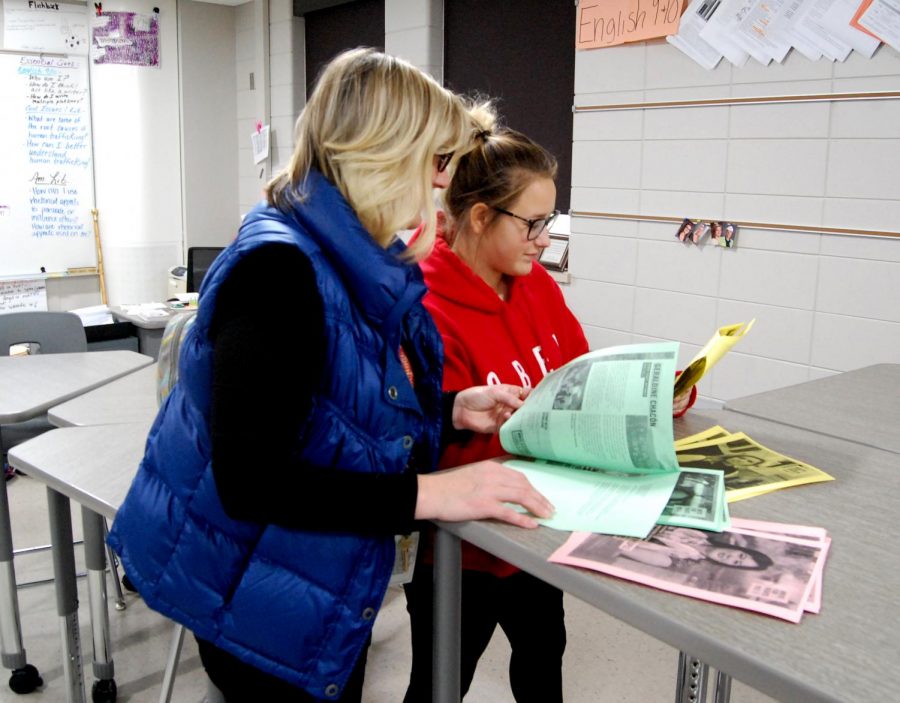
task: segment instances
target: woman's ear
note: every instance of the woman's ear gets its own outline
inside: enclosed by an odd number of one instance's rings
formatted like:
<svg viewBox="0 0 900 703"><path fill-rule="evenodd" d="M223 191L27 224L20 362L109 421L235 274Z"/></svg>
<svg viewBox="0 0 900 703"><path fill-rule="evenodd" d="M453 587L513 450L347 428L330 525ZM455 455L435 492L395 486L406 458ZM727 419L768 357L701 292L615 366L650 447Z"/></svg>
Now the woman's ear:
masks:
<svg viewBox="0 0 900 703"><path fill-rule="evenodd" d="M488 227L493 219L493 212L491 208L484 203L479 202L472 206L469 211L469 224L473 233L481 235Z"/></svg>

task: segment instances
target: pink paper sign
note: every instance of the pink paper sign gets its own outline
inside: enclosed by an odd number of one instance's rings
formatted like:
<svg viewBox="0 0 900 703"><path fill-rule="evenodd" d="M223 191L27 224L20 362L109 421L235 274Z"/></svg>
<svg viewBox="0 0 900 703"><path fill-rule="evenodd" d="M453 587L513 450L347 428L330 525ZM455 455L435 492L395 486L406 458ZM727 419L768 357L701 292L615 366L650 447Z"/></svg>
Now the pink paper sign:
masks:
<svg viewBox="0 0 900 703"><path fill-rule="evenodd" d="M669 35L677 33L682 12L682 0L582 0L578 6L576 25L576 49L587 49L604 47Z"/></svg>

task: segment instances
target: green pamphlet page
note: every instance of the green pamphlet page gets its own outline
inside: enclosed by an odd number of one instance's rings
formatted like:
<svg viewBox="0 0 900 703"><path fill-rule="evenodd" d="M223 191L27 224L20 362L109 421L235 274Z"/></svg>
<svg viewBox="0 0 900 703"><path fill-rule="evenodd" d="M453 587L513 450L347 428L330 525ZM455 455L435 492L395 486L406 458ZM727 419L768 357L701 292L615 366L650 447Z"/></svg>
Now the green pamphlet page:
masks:
<svg viewBox="0 0 900 703"><path fill-rule="evenodd" d="M673 342L621 346L589 352L547 375L529 396L524 405L500 429L500 439L505 450L530 460L510 459L506 465L523 472L556 507L556 514L543 524L557 529L587 531L638 537L645 537L657 522L670 499L680 475L674 448L672 406L678 344Z"/></svg>

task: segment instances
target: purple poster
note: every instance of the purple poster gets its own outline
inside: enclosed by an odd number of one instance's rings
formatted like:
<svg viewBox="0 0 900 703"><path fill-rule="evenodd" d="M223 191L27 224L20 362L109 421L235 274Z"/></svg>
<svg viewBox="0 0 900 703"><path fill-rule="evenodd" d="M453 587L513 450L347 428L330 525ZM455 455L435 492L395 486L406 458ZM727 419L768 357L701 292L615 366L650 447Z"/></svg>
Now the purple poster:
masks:
<svg viewBox="0 0 900 703"><path fill-rule="evenodd" d="M94 64L121 64L143 66L159 66L159 37L158 18L156 14L142 14L130 12L104 12L100 15L92 18L92 55Z"/></svg>

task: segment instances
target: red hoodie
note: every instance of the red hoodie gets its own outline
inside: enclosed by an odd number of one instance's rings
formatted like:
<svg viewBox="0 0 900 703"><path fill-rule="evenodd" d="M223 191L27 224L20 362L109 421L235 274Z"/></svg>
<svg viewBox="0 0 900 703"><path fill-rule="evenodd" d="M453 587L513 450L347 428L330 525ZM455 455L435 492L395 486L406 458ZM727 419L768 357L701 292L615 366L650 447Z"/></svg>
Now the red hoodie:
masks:
<svg viewBox="0 0 900 703"><path fill-rule="evenodd" d="M548 373L589 350L588 344L580 325L566 305L560 288L541 265L535 264L530 275L512 278L505 301L458 257L439 233L432 253L421 264L428 290L423 303L433 316L445 344L444 390L460 390L476 385L504 383L533 387ZM498 435L474 435L469 441L448 446L441 457L440 466L446 468L507 454L500 445ZM463 567L491 572L499 576L513 574L516 568L464 542L463 547Z"/></svg>

